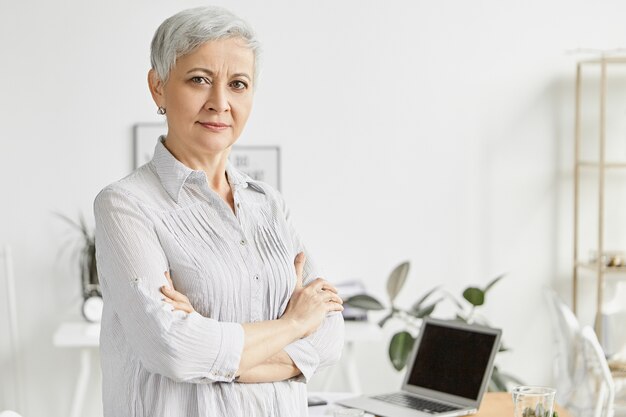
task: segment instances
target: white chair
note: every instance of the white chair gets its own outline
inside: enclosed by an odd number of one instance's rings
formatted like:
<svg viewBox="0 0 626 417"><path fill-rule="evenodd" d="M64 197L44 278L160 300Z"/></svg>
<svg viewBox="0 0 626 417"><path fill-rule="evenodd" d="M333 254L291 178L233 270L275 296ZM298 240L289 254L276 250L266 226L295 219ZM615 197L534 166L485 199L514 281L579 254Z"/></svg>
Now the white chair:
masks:
<svg viewBox="0 0 626 417"><path fill-rule="evenodd" d="M9 411L6 411L0 412L0 417L21 417L21 415L16 412L8 410Z"/></svg>
<svg viewBox="0 0 626 417"><path fill-rule="evenodd" d="M588 384L583 383L586 379L585 360L581 345L581 330L578 320L571 310L558 296L554 291L547 288L544 292L551 312L551 318L556 354L553 364L553 379L557 390L556 401L561 405L579 415L584 415L593 405L593 393Z"/></svg>
<svg viewBox="0 0 626 417"><path fill-rule="evenodd" d="M585 326L581 332L581 338L587 374L588 376L587 381L591 381L594 386L596 395L594 409L593 417L613 417L614 413L615 388L610 369L602 348L593 329L589 326Z"/></svg>
<svg viewBox="0 0 626 417"><path fill-rule="evenodd" d="M23 370L21 356L17 318L15 283L13 272L12 256L10 247L6 246L0 249L0 265L3 271L0 275L3 279L0 282L0 291L4 291L6 310L0 313L8 319L7 326L9 330L9 345L13 364L14 380L12 393L14 398L13 405L24 413L23 386ZM0 417L20 417L15 411L0 411Z"/></svg>

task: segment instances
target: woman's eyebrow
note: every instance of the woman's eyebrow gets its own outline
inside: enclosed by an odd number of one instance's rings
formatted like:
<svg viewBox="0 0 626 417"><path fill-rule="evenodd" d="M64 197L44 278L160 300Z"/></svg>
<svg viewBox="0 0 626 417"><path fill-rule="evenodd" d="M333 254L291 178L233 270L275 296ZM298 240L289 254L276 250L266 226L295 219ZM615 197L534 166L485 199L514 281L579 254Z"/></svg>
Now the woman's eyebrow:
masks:
<svg viewBox="0 0 626 417"><path fill-rule="evenodd" d="M244 77L249 79L249 80L253 79L246 73L236 73L231 76L236 77Z"/></svg>
<svg viewBox="0 0 626 417"><path fill-rule="evenodd" d="M197 68L193 68L188 71L187 70L187 74L198 71L206 73L208 75L213 76L214 74L214 72L205 68L195 67Z"/></svg>
<svg viewBox="0 0 626 417"><path fill-rule="evenodd" d="M208 75L213 77L215 74L214 72L208 69L199 67L195 67L197 68L193 68L186 72L189 74L193 72L202 72ZM230 77L244 77L249 79L250 80L252 79L251 76L244 72L239 72L241 73L235 73Z"/></svg>

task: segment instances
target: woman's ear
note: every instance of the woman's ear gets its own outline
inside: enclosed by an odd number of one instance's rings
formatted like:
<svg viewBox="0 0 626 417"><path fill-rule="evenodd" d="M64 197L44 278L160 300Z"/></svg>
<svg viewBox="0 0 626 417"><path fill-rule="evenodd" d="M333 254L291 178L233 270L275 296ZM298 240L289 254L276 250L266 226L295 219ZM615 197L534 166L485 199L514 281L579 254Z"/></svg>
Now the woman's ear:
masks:
<svg viewBox="0 0 626 417"><path fill-rule="evenodd" d="M150 92L157 107L166 107L165 98L163 90L163 83L154 69L150 69L148 73L148 83Z"/></svg>

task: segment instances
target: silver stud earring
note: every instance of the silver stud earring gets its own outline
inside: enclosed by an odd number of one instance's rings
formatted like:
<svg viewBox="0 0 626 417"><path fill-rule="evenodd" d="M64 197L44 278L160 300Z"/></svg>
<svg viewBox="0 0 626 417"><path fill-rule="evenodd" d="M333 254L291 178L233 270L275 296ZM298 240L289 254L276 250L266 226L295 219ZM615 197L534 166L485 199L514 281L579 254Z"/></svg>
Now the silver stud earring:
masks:
<svg viewBox="0 0 626 417"><path fill-rule="evenodd" d="M160 106L159 106L157 110L157 114L162 115L166 114L166 109L164 107Z"/></svg>

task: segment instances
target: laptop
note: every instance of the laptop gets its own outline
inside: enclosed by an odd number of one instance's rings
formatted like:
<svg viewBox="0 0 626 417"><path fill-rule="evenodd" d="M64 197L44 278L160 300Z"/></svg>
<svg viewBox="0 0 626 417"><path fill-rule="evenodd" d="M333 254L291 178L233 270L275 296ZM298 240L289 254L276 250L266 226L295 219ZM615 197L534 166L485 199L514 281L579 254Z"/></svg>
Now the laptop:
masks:
<svg viewBox="0 0 626 417"><path fill-rule="evenodd" d="M400 391L381 395L363 396L337 401L341 405L361 409L381 417L441 417L458 416L476 413L490 378L501 335L501 330L477 325L471 325L458 321L448 321L426 318L423 322L408 362L407 372Z"/></svg>

